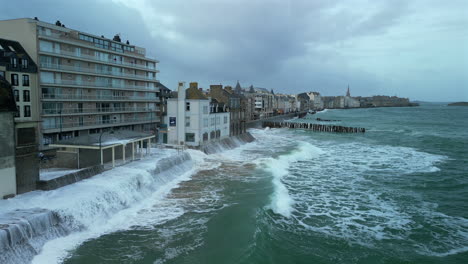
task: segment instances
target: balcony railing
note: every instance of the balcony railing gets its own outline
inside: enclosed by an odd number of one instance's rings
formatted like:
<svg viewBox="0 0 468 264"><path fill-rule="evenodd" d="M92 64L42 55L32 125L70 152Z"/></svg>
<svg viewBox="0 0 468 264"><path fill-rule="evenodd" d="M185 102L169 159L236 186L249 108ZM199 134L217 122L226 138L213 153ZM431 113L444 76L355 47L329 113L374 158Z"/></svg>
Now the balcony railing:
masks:
<svg viewBox="0 0 468 264"><path fill-rule="evenodd" d="M94 82L90 81L86 81L80 80L82 81L72 80L63 80L59 79L47 80L41 79L41 84L52 84L71 85L89 87L98 87L115 88L119 88L127 90L130 89L135 90L139 90L154 91L158 88L154 87L151 87L135 85L128 85L120 83L105 82L95 81Z"/></svg>
<svg viewBox="0 0 468 264"><path fill-rule="evenodd" d="M41 52L53 53L58 54L75 57L98 61L119 65L123 65L129 67L133 67L147 70L156 71L155 67L148 66L141 64L134 63L122 61L114 60L107 57L100 57L83 54L74 52L64 51L47 51L41 50ZM77 41L74 39L67 39L62 37L62 35L56 33L52 33L48 35L40 31L39 30L39 35L42 36L59 40L64 41L68 41L72 42ZM147 57L137 57L140 59L144 59L155 60ZM91 43L89 43L89 46L95 48L95 46ZM79 42L83 45L84 43ZM117 56L122 56L121 54ZM128 55L130 54L125 54ZM130 55L133 56L135 55Z"/></svg>
<svg viewBox="0 0 468 264"><path fill-rule="evenodd" d="M92 126L110 126L121 125L146 122L151 123L158 122L159 118L156 116L152 118L128 118L121 120L98 120L94 121L72 122L67 122L59 123L61 122L53 123L47 123L43 122L42 127L44 129L61 129L76 128Z"/></svg>
<svg viewBox="0 0 468 264"><path fill-rule="evenodd" d="M59 115L80 114L87 114L104 113L127 112L151 112L155 111L155 109L136 107L110 107L108 108L74 108L52 109L43 109L42 114L43 115Z"/></svg>
<svg viewBox="0 0 468 264"><path fill-rule="evenodd" d="M130 74L122 72L115 71L111 71L100 69L91 68L85 67L81 67L64 65L48 63L40 63L41 68L67 71L78 72L96 74L114 76L120 77L124 77L138 79L147 81L148 80L155 81L159 81L154 77L146 76L142 75Z"/></svg>
<svg viewBox="0 0 468 264"><path fill-rule="evenodd" d="M81 95L61 94L42 94L42 99L49 100L98 100L119 101L123 100L138 101L145 101L158 102L161 100L157 97L150 97L128 96L106 96L100 95L102 96L96 95Z"/></svg>

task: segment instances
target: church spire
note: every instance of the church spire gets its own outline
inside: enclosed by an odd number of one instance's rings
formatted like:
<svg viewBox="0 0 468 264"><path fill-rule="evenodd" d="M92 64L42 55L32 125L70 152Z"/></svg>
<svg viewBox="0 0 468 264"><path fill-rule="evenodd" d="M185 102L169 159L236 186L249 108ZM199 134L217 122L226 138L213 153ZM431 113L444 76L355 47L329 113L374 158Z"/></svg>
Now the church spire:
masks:
<svg viewBox="0 0 468 264"><path fill-rule="evenodd" d="M350 92L349 83L348 86L346 96L350 97Z"/></svg>

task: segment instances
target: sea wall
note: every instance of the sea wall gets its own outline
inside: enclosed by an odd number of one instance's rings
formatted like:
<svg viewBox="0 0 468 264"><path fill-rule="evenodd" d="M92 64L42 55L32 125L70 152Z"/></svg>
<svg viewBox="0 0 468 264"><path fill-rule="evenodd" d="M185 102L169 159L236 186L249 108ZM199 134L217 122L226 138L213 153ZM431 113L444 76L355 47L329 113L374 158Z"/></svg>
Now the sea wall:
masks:
<svg viewBox="0 0 468 264"><path fill-rule="evenodd" d="M82 184L78 183L68 186L68 189L51 190L50 196L37 191L36 196L60 197L60 203L54 203L54 197L50 199L51 204L43 203L44 207L55 209L30 208L5 212L0 206L0 264L18 264L29 263L39 253L46 242L72 233L93 229L89 232L104 232L101 227L94 226L96 222L105 221L127 208L140 202L162 187L167 183L175 179L187 171L192 167L191 156L186 151L153 161L153 167L150 159L140 160L142 167L135 163L129 163L133 168L126 168L122 166L106 171L99 175L90 179L88 184ZM61 179L44 184L45 189L51 189L68 182L76 181L77 173L72 173ZM90 177L103 168L94 168L94 170L80 171L82 178ZM34 203L27 197L18 196L11 199L17 199L24 205ZM119 176L126 172L126 177Z"/></svg>
<svg viewBox="0 0 468 264"><path fill-rule="evenodd" d="M36 254L38 254L42 247L48 240L69 234L71 230L66 226L58 214L46 209L35 208L26 210L18 210L11 212L6 215L0 215L0 263L5 264L14 263L16 264L29 263Z"/></svg>
<svg viewBox="0 0 468 264"><path fill-rule="evenodd" d="M223 151L227 149L232 149L240 146L247 143L254 141L256 139L248 132L247 132L240 135L230 137L222 139L218 141L212 142L210 142L200 147L200 150L207 154L211 154Z"/></svg>
<svg viewBox="0 0 468 264"><path fill-rule="evenodd" d="M84 179L86 179L98 174L104 171L104 165L97 165L87 168L86 168L76 172L64 175L63 176L48 180L39 180L37 184L38 189L46 191L55 189L71 184L75 183Z"/></svg>

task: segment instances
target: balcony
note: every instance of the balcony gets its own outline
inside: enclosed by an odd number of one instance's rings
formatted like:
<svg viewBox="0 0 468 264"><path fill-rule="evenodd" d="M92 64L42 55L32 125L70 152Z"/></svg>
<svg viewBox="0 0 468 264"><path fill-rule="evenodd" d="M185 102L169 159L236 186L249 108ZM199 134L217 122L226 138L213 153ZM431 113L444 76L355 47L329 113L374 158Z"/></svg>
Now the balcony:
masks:
<svg viewBox="0 0 468 264"><path fill-rule="evenodd" d="M41 78L40 84L59 85L75 86L82 87L91 87L102 88L100 87L109 88L116 88L126 90L136 90L153 91L157 91L157 87L152 87L133 85L127 85L119 83L103 82L96 81L92 82L91 81L69 80L54 79L52 80L42 80Z"/></svg>
<svg viewBox="0 0 468 264"><path fill-rule="evenodd" d="M44 121L42 124L42 130L49 130L48 133L63 131L70 131L78 129L83 129L103 127L107 127L124 125L128 125L142 123L154 123L160 121L158 116L151 118L129 118L122 120L100 120L94 121L72 122L66 122L60 123L60 122L52 124L51 123L47 124Z"/></svg>
<svg viewBox="0 0 468 264"><path fill-rule="evenodd" d="M144 56L134 54L130 54L125 52L113 52L113 51L97 47L92 43L82 42L78 39L66 37L63 35L55 33L50 33L50 35L45 34L44 32L38 31L38 34L40 38L56 40L72 45L91 49L96 50L110 54L115 54L119 56L126 56L142 60L148 60L158 64L158 60ZM64 51L57 53L63 55L70 56L98 61L119 65L123 65L129 67L136 67L142 69L153 71L156 71L155 67L149 67L149 66L121 61L115 61L105 58L100 58L83 54L79 54L70 52L69 51L70 55L66 55ZM45 52L44 50L39 52Z"/></svg>
<svg viewBox="0 0 468 264"><path fill-rule="evenodd" d="M47 63L40 63L41 68L48 69L59 70L73 72L78 72L94 74L99 75L104 75L122 77L129 78L146 81L150 81L159 82L155 77L146 76L126 73L114 71L108 71L106 70L83 67L70 66L57 64Z"/></svg>
<svg viewBox="0 0 468 264"><path fill-rule="evenodd" d="M136 107L122 107L114 108L111 107L107 108L74 108L52 109L42 109L42 116L55 115L67 115L67 116L76 114L80 115L97 114L120 113L146 112L152 112L156 111L155 109Z"/></svg>
<svg viewBox="0 0 468 264"><path fill-rule="evenodd" d="M88 95L83 95L61 94L42 94L42 99L45 100L71 101L75 100L80 101L141 101L158 102L161 100L157 97L149 97L127 96L110 96Z"/></svg>

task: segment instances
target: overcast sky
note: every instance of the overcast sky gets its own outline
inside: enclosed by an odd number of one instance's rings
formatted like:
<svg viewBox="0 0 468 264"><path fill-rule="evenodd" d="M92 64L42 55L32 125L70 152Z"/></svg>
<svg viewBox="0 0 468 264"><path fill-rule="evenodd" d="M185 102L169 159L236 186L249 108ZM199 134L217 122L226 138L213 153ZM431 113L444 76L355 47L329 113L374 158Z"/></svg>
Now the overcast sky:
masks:
<svg viewBox="0 0 468 264"><path fill-rule="evenodd" d="M58 19L69 28L111 38L116 33L120 33L122 40L146 48L149 56L159 60L159 80L173 90L179 81L198 81L205 89L211 84L235 85L238 79L243 87L252 85L284 93L296 93L306 91L317 91L324 95L344 95L349 83L352 95L395 95L416 100L439 101L468 101L468 0L387 0L348 0L344 1L318 0L205 0L201 1L155 0L82 0L78 1L52 0L36 1L17 0L3 2L0 11L0 19L7 19L37 16L40 20L53 23Z"/></svg>

